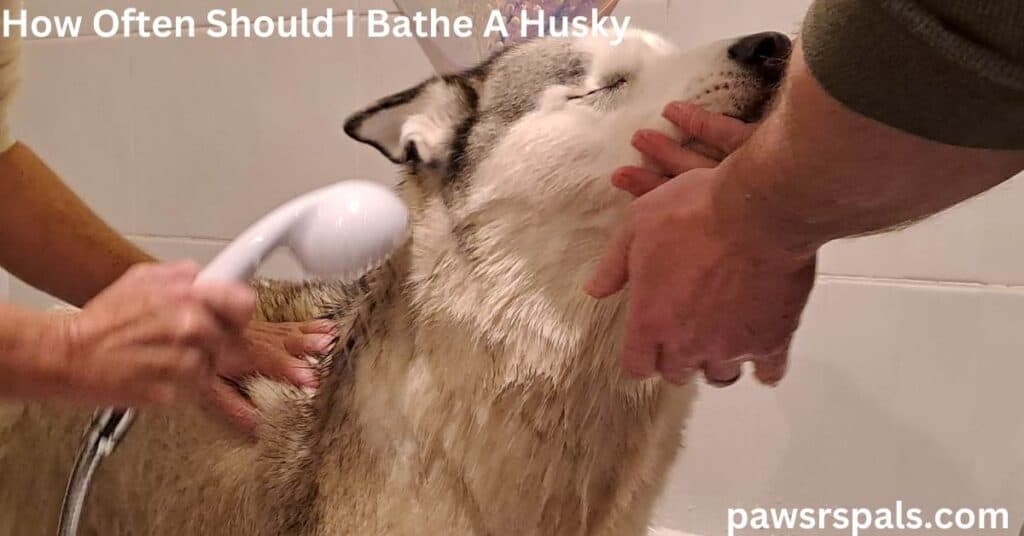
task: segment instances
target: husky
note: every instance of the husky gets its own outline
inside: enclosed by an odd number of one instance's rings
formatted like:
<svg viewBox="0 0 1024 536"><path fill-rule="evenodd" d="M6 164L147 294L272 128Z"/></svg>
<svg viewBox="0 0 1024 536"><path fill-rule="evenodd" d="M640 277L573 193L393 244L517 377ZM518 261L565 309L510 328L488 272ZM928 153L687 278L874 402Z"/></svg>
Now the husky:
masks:
<svg viewBox="0 0 1024 536"><path fill-rule="evenodd" d="M679 139L679 134L659 113L671 100L692 100L712 110L748 120L758 118L776 87L790 42L778 34L760 34L684 52L653 34L633 30L619 47L597 38L571 40L541 39L510 47L466 72L432 78L415 87L380 100L348 119L344 130L401 167L397 188L411 210L411 237L391 259L354 283L257 281L258 317L272 322L333 318L341 335L336 349L320 363L321 387L314 394L257 376L242 386L263 417L255 442L242 439L194 409L144 409L126 439L98 471L82 523L83 535L543 535L634 536L647 534L654 504L678 449L696 387L627 377L619 367L627 294L596 302L580 290L632 199L609 183L614 168L644 163L629 141L639 128L656 128ZM64 486L90 412L30 404L0 410L0 536L52 535Z"/></svg>

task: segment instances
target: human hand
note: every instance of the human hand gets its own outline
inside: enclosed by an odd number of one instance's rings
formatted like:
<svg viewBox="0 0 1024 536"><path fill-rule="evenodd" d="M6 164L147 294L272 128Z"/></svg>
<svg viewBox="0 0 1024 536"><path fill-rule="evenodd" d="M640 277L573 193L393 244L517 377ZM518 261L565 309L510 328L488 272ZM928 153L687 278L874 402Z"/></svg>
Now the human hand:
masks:
<svg viewBox="0 0 1024 536"><path fill-rule="evenodd" d="M336 341L335 324L327 319L307 322L273 323L252 320L245 329L243 345L235 350L229 358L223 360L217 371L218 381L213 387L212 395L208 402L212 409L244 432L252 433L258 424L256 410L248 400L239 393L238 387L246 378L258 375L283 380L300 387L316 389L320 384L315 369L316 361L331 350Z"/></svg>
<svg viewBox="0 0 1024 536"><path fill-rule="evenodd" d="M251 322L244 333L252 366L250 373L256 373L264 376L283 379L297 386L315 388L320 385L314 369L320 358L330 353L337 341L336 323L332 320L325 319L305 322L282 322L278 323L257 321Z"/></svg>
<svg viewBox="0 0 1024 536"><path fill-rule="evenodd" d="M748 227L752 222L732 219L715 208L714 194L728 169L714 167L713 158L681 147L667 136L640 133L634 143L660 169L658 173L639 168L622 168L615 173L615 184L642 197L634 202L623 228L612 242L585 291L600 299L616 293L630 281L630 299L623 359L624 371L639 378L659 373L670 382L684 383L701 370L712 385L731 385L741 377L743 360L754 360L759 381L774 385L784 377L790 341L814 282L815 252L794 253L751 238L759 235ZM727 154L741 145L753 128L730 118L712 115L689 105L669 105L665 116L680 126L684 135L695 139L709 148ZM665 177L678 172L683 174L671 180Z"/></svg>
<svg viewBox="0 0 1024 536"><path fill-rule="evenodd" d="M252 290L242 284L194 283L200 268L191 262L138 265L88 303L79 314L63 318L60 322L59 365L56 369L57 384L64 389L59 395L90 404L126 406L165 404L189 401L216 402L226 397L225 389L231 387L218 377L221 371L237 368L245 350L242 332L251 319L255 304ZM242 398L232 389L234 397Z"/></svg>
<svg viewBox="0 0 1024 536"><path fill-rule="evenodd" d="M674 124L683 136L683 144L656 130L640 130L633 137L633 146L644 155L654 171L644 167L628 166L620 168L613 173L612 181L615 186L637 196L641 196L673 178L693 169L714 168L726 157L741 146L752 134L756 126L725 115L710 113L694 103L672 102L664 108L663 117Z"/></svg>

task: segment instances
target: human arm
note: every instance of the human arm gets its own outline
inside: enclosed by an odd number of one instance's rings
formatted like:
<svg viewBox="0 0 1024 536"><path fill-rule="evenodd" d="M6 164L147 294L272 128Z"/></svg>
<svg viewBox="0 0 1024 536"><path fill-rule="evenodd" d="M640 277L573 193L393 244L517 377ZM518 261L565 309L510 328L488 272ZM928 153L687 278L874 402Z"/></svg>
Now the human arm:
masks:
<svg viewBox="0 0 1024 536"><path fill-rule="evenodd" d="M189 400L198 395L208 401L220 390L217 374L235 366L245 347L240 334L252 315L254 303L252 290L239 283L196 284L194 280L200 269L192 263L138 264L88 303L78 314L42 313L0 303L0 397L24 400L60 400L93 405L151 405Z"/></svg>
<svg viewBox="0 0 1024 536"><path fill-rule="evenodd" d="M0 155L0 265L28 283L75 305L82 306L123 275L132 265L154 261L151 257L108 226L64 184L54 172L25 145L18 143ZM299 323L277 324L251 321L245 329L249 360L236 362L227 373L232 380L249 374L258 373L285 379L297 385L315 387L318 379L302 356L328 352L333 340L330 326L323 323ZM247 428L251 427L252 413L244 399L225 390L220 390L216 405L237 422L244 422ZM11 318L18 324L28 321L28 316L16 314ZM130 393L111 392L110 396L118 398L131 397ZM110 387L130 385L111 381Z"/></svg>
<svg viewBox="0 0 1024 536"><path fill-rule="evenodd" d="M5 113L12 100L16 78L17 55L16 41L0 38L0 265L29 284L77 306L83 306L120 278L129 268L153 259L106 224L27 146L14 140L5 120ZM328 352L333 342L332 325L322 322L272 324L264 322L250 322L245 329L245 349L249 359L232 361L233 365L218 372L234 381L250 374L262 374L310 387L317 386L317 378L304 357ZM59 339L54 331L38 337L38 329L52 329L58 316L30 312L10 306L2 306L0 332L0 347L17 350L7 355L0 395L11 396L24 389L40 394L39 381L54 377L47 356L54 355L51 342ZM108 373L112 380L100 384L86 369L78 381L90 385L105 385L113 390L104 395L125 403L137 398L132 385L148 388L151 383L117 381L117 373L133 375L136 368L120 366L116 355L111 355ZM247 402L234 391L219 388L215 404L226 414L245 427L252 426L252 411ZM143 345L137 346L141 367L152 358ZM63 362L75 366L91 362L84 357ZM70 380L55 380L51 387L63 389ZM74 373L76 368L57 368L62 375ZM26 341L44 345L34 349L26 346ZM140 288L161 297L159 289ZM67 396L80 396L79 392L73 389ZM174 307L174 301L168 301L164 307Z"/></svg>
<svg viewBox="0 0 1024 536"><path fill-rule="evenodd" d="M0 266L31 285L76 306L81 306L121 276L133 265L155 260L109 227L26 145L18 142L0 155Z"/></svg>
<svg viewBox="0 0 1024 536"><path fill-rule="evenodd" d="M799 50L794 55L785 86L776 106L747 142L718 168L721 178L714 194L714 209L724 226L736 225L749 239L797 253L808 252L833 239L878 231L921 219L983 192L1024 170L1024 139L1019 150L1001 150L955 146L913 135L856 113L831 97L814 78Z"/></svg>

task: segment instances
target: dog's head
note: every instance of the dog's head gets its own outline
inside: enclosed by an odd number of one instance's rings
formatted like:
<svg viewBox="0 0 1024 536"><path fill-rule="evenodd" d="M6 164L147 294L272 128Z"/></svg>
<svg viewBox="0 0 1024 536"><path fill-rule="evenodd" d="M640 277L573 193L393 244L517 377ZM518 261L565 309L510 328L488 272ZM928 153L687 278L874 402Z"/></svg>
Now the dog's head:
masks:
<svg viewBox="0 0 1024 536"><path fill-rule="evenodd" d="M723 41L685 53L654 34L633 31L619 47L597 38L574 40L541 39L508 48L472 70L455 75L436 77L406 91L384 98L348 120L345 130L352 137L377 148L386 158L408 169L407 180L418 193L414 217L430 232L414 232L417 249L432 249L433 260L458 258L478 274L528 281L539 287L563 287L579 296L578 288L632 197L612 187L609 176L620 165L642 165L642 157L629 145L632 134L640 128L656 128L678 138L678 132L660 116L665 103L676 100L694 101L711 110L749 120L757 119L779 81L791 45L782 34L768 33ZM497 289L504 281L488 281Z"/></svg>

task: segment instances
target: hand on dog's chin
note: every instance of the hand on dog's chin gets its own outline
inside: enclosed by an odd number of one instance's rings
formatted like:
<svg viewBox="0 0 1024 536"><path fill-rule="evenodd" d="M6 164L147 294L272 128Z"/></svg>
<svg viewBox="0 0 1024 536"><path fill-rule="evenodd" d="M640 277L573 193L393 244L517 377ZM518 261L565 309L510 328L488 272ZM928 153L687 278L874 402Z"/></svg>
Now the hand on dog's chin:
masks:
<svg viewBox="0 0 1024 536"><path fill-rule="evenodd" d="M666 106L663 116L677 126L687 143L679 144L657 132L639 132L633 143L655 170L629 167L616 170L612 184L642 198L635 203L628 223L606 255L587 291L599 298L618 291L631 279L632 295L623 362L627 374L643 378L658 374L675 383L685 383L702 370L710 384L723 388L741 379L741 359L752 357L757 363L757 376L763 383L775 385L785 373L789 342L814 279L813 258L792 259L788 252L771 251L754 240L743 240L745 232L732 221L727 232L717 228L717 215L712 204L714 186L721 162L748 141L756 126L733 117L711 113L692 103L675 102ZM782 301L757 302L774 291L790 298ZM742 313L722 319L719 312L734 309Z"/></svg>
<svg viewBox="0 0 1024 536"><path fill-rule="evenodd" d="M672 178L692 170L715 167L747 141L756 127L731 116L709 112L697 104L685 102L672 102L664 108L663 117L676 126L684 142L680 143L660 132L652 130L641 130L634 135L632 144L644 157L647 167L623 167L613 173L612 181L615 186L638 196L644 195Z"/></svg>

